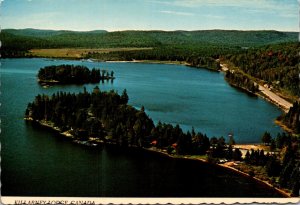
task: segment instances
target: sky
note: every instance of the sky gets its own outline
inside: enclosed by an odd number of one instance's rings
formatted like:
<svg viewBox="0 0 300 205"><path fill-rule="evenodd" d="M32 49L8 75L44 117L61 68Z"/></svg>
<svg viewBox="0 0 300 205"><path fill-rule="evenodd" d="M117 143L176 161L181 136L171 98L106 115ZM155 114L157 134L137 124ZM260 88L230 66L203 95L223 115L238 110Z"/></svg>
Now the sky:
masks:
<svg viewBox="0 0 300 205"><path fill-rule="evenodd" d="M299 4L298 0L0 0L1 4L0 9L0 24L2 29L11 28L19 29L24 28L49 29L56 30L75 30L79 31L100 30L116 31L125 30L206 30L215 29L238 30L268 30L291 31L299 31Z"/></svg>

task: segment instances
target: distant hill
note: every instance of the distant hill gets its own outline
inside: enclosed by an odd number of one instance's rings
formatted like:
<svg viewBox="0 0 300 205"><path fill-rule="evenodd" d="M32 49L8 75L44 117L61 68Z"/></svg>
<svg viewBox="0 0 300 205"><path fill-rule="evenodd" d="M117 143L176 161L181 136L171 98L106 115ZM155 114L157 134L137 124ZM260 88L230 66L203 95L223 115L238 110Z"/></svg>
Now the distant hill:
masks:
<svg viewBox="0 0 300 205"><path fill-rule="evenodd" d="M251 47L286 42L298 42L298 32L262 31L248 31L226 30L211 30L189 31L123 31L109 32L102 30L88 31L84 32L72 31L63 31L28 29L3 29L0 35L1 40L3 44L9 47L14 43L14 38L19 40L22 38L26 39L26 46L28 49L33 48L53 48L74 47L96 48L115 47L149 47L172 46L197 47L213 45L214 46L228 46Z"/></svg>
<svg viewBox="0 0 300 205"><path fill-rule="evenodd" d="M45 30L37 29L27 28L25 29L4 29L3 32L5 32L16 35L20 36L37 37L42 38L59 35L69 33L83 33L78 31L59 30ZM101 33L105 33L108 31L102 30L93 30L95 31L83 32L84 33L94 33L98 34Z"/></svg>
<svg viewBox="0 0 300 205"><path fill-rule="evenodd" d="M267 31L248 31L226 30L201 30L199 31L174 31L170 32L158 31L154 31L144 32L144 35L148 35L154 38L164 44L199 44L203 43L227 45L244 46L257 46L285 42L293 41L297 41L298 37L298 32L289 32Z"/></svg>

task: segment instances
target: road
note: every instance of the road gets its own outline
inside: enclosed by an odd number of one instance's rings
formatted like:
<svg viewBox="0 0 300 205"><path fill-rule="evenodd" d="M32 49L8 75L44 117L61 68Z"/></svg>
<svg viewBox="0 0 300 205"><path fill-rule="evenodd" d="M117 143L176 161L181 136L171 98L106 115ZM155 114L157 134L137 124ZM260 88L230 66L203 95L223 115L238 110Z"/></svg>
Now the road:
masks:
<svg viewBox="0 0 300 205"><path fill-rule="evenodd" d="M274 93L267 88L263 87L264 86L259 85L259 90L270 99L270 100L278 105L283 108L285 112L288 112L289 108L292 107L292 104L279 96Z"/></svg>
<svg viewBox="0 0 300 205"><path fill-rule="evenodd" d="M292 103L289 102L279 96L273 92L268 89L270 88L266 88L260 85L259 86L259 90L271 101L275 104L279 106L286 112L288 112L289 108L292 107ZM229 70L226 64L220 64L221 66L221 70L225 72L228 70Z"/></svg>

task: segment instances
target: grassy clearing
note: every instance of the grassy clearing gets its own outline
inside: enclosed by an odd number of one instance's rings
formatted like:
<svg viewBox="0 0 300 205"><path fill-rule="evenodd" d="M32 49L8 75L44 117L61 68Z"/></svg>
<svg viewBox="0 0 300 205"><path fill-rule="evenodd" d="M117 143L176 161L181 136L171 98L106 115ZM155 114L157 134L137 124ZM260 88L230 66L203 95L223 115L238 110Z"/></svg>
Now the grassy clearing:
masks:
<svg viewBox="0 0 300 205"><path fill-rule="evenodd" d="M86 54L90 52L101 53L107 53L117 51L129 51L144 50L148 50L153 48L151 47L138 48L136 47L130 47L126 48L102 48L98 49L80 48L69 48L49 49L33 49L29 50L30 55L34 56L35 57L40 57L59 58L83 58Z"/></svg>

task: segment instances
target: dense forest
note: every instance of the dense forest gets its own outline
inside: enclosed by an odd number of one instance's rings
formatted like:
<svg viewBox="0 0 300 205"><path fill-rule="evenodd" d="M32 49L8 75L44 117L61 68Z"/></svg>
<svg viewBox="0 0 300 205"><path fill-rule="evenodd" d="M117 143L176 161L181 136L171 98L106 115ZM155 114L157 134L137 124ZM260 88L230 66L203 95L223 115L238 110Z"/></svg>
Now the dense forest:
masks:
<svg viewBox="0 0 300 205"><path fill-rule="evenodd" d="M246 153L244 161L248 164L253 166L257 166L264 167L268 176L271 177L272 184L277 187L286 188L292 191L292 196L299 196L300 182L300 159L299 138L288 135L284 133L280 134L280 132L274 140L271 135L266 132L262 138L262 142L270 144L271 151L277 151L276 154L265 153L264 150L251 151ZM249 174L254 174L250 172Z"/></svg>
<svg viewBox="0 0 300 205"><path fill-rule="evenodd" d="M300 72L298 67L299 59L300 43L283 43L285 44L280 44L265 46L260 48L254 49L248 49L241 53L237 54L229 54L221 57L229 61L242 70L246 73L257 78L266 81L264 82L276 89L283 89L289 92L293 95L300 97L300 93L299 84L300 86L299 72Z"/></svg>
<svg viewBox="0 0 300 205"><path fill-rule="evenodd" d="M293 105L289 110L288 113L286 113L278 117L278 120L288 127L294 132L300 134L300 106L299 102L296 101Z"/></svg>
<svg viewBox="0 0 300 205"><path fill-rule="evenodd" d="M207 63L194 63L195 59L202 57L210 57L216 59L221 55L226 59L228 59L249 74L268 81L278 81L277 78L281 79L284 73L290 73L298 59L297 53L299 49L298 36L297 32L259 31L239 31L217 30L189 31L123 31L117 32L95 31L85 32L24 29L19 30L11 29L4 29L0 34L2 42L2 56L16 55L16 56L24 54L30 49L35 48L102 48L125 47L151 47L151 50L139 51L130 51L103 53L91 52L85 58L96 58L104 60L120 60L145 59L185 61L190 62L195 65L201 65ZM274 72L280 68L281 72L275 75ZM282 84L289 79L282 79ZM295 75L292 72L290 76Z"/></svg>
<svg viewBox="0 0 300 205"><path fill-rule="evenodd" d="M238 69L231 70L226 72L225 79L231 84L253 93L258 91L257 84L252 80L256 77L259 83L264 83L273 88L280 91L287 91L290 95L300 97L299 80L299 45L297 32L259 31L233 31L217 30L195 31L129 31L109 32L101 30L86 32L42 30L30 29L4 29L0 34L2 44L1 51L1 57L32 57L29 49L48 48L152 48L145 50L136 50L103 52L91 51L82 57L87 59L91 58L105 61L110 60L151 60L184 62L194 67L203 67L215 70L220 70L220 62L227 61ZM146 113L144 106L138 110L127 104L129 99L125 89L121 95L114 91L102 92L97 85L91 93L86 91L76 94L72 93L58 92L51 96L39 95L28 105L25 114L25 119L49 126L61 132L67 132L73 135L79 141L90 141L96 139L104 143L110 143L124 147L138 147L162 149L173 155L206 155L209 162L216 163L222 159L242 161L251 167L257 166L264 169L274 185L283 188L287 188L292 191L293 196L299 196L300 182L299 138L283 133L273 139L269 133L265 132L261 139L273 152L267 153L263 150L250 150L242 159L242 152L237 148L233 148L234 142L232 138L227 144L224 137L213 137L209 138L203 133L196 133L194 129L185 133L179 126L158 122L156 126ZM37 75L41 83L97 83L101 80L114 78L114 73L94 68L90 71L87 67L68 65L42 67ZM300 125L299 120L300 106L296 101L288 113L282 115L277 119L296 133L300 133ZM254 176L254 172L250 171L249 175Z"/></svg>
<svg viewBox="0 0 300 205"><path fill-rule="evenodd" d="M43 122L58 128L61 132L68 131L81 140L87 140L91 137L99 139L104 142L116 144L121 146L154 147L162 149L167 149L168 153L205 155L212 145L210 154L214 158L218 157L241 158L241 154L233 153L229 155L225 153L226 143L223 137L218 138L214 137L210 140L205 134L195 132L193 128L191 132L184 133L178 125L165 124L160 122L155 126L153 122L147 115L143 107L138 110L127 104L128 100L128 96L126 90L120 95L113 91L107 92L103 92L96 86L92 93L88 93L85 89L83 93L75 94L62 92L58 92L50 97L46 95L38 95L33 102L28 104L25 114L25 119Z"/></svg>
<svg viewBox="0 0 300 205"><path fill-rule="evenodd" d="M34 29L23 29L19 30L13 29L3 29L0 34L2 45L1 53L2 57L18 57L31 54L25 52L34 48L102 48L125 47L148 47L169 49L178 48L183 51L187 51L195 49L201 49L203 54L207 49L207 53L224 53L224 52L231 53L247 47L253 47L284 42L297 42L298 38L298 34L294 32L262 31L209 30L195 31L129 31L107 32L102 30L85 32L67 31L38 30ZM193 53L198 55L198 53Z"/></svg>
<svg viewBox="0 0 300 205"><path fill-rule="evenodd" d="M112 143L119 146L125 147L132 146L137 147L165 149L169 154L186 155L207 155L209 161L213 163L218 162L218 159L225 159L239 161L245 161L246 164L265 167L268 176L274 178L274 184L277 186L290 189L295 197L299 195L300 170L299 155L299 139L285 134L279 134L274 140L267 131L262 138L264 143L269 144L272 150L281 150L283 158L281 160L280 155L265 153L264 150L247 152L243 160L241 151L237 148L233 149L234 141L232 136L227 144L224 137L213 137L209 139L205 134L195 132L194 129L185 133L182 130L177 124L176 126L159 122L156 126L145 112L144 106L139 111L128 104L128 96L125 89L120 96L116 91L102 92L97 85L91 93L87 92L84 87L84 91L77 94L72 93L58 92L51 96L43 95L36 96L34 101L28 104L25 114L25 119L43 124L52 127L62 133L66 131L73 135L77 140L84 141L88 141L92 139L97 139L104 143ZM250 171L250 176L255 176Z"/></svg>
<svg viewBox="0 0 300 205"><path fill-rule="evenodd" d="M229 52L225 49L214 47L193 48L189 47L169 47L163 46L165 47L161 47L147 50L127 51L117 51L106 53L94 52L90 52L85 55L85 58L89 59L89 58L102 60L107 61L120 60L124 61L141 60L149 60L168 61L187 62L190 66L197 67L204 67L209 69L218 70L220 69L220 63L215 59L221 54Z"/></svg>
<svg viewBox="0 0 300 205"><path fill-rule="evenodd" d="M265 46L258 48L251 48L237 54L230 54L220 57L221 60L225 60L233 64L238 69L226 72L226 78L231 84L232 80L237 86L242 87L254 88L255 84L248 79L248 76L252 76L265 83L271 88L281 91L285 91L297 98L300 96L300 87L299 75L300 71L298 66L299 58L299 43L283 43ZM292 190L293 196L299 196L300 182L300 155L299 150L300 141L299 137L292 137L291 135L279 134L274 140L269 133L265 133L262 138L263 143L269 145L271 150L277 151L275 155L265 154L263 150L259 151L252 150L247 152L244 161L251 166L258 166L263 167L266 171L268 176L272 178L272 182L275 186ZM300 109L299 102L296 101L288 112L279 117L278 120L294 132L300 134ZM238 77L233 74L239 73ZM250 174L255 173L251 170Z"/></svg>
<svg viewBox="0 0 300 205"><path fill-rule="evenodd" d="M228 70L225 75L225 79L232 85L243 89L251 93L255 93L259 91L258 86L257 84L250 79L245 75L244 75L238 71L230 71Z"/></svg>
<svg viewBox="0 0 300 205"><path fill-rule="evenodd" d="M107 71L93 68L91 71L86 67L77 65L78 66L70 65L59 65L55 66L53 65L51 66L47 66L43 68L40 68L39 72L38 73L38 79L39 83L44 84L74 84L95 83L99 83L101 79L102 81L107 80L114 79L114 73L112 70L110 73Z"/></svg>
<svg viewBox="0 0 300 205"><path fill-rule="evenodd" d="M244 46L253 46L292 41L297 41L299 33L295 32L263 31L248 31L226 30L210 30L188 31L161 31L157 30L149 31L129 31L119 31L109 32L101 30L83 32L73 31L58 31L48 30L26 29L5 29L0 33L11 34L18 36L31 37L46 40L43 48L51 46L56 48L61 47L88 47L92 48L122 46L126 47L130 46L139 47L154 47L160 45L175 45L198 44L206 43L227 45Z"/></svg>
<svg viewBox="0 0 300 205"><path fill-rule="evenodd" d="M171 153L175 147L179 154L184 154L199 153L204 154L210 145L207 136L200 133L191 135L190 133L183 133L182 129L177 125L175 127L169 124L158 123L155 127L153 122L146 114L143 107L139 111L127 104L128 100L128 96L126 90L123 91L122 95L118 95L115 91L103 92L96 86L92 93L88 93L85 89L83 93L75 94L58 92L50 97L46 95L38 95L33 102L28 104L25 115L26 119L30 119L41 122L47 122L58 128L62 131L69 131L78 138L87 140L90 137L94 137L104 141L124 146L129 146L148 147L154 144L159 148L163 148L167 147Z"/></svg>
<svg viewBox="0 0 300 205"><path fill-rule="evenodd" d="M295 102L287 114L284 114L277 118L279 122L287 127L294 133L300 133L299 112L299 102L297 102L300 96L300 80L299 75L300 71L298 66L299 60L300 43L281 43L279 44L270 45L257 48L248 49L236 54L229 54L220 56L221 60L233 64L235 73L240 73L239 77L231 75L232 73L227 72L226 77L229 83L232 83L240 87L245 87L249 90L254 89L256 90L256 86L253 86L255 83L248 79L250 75L257 80L256 81L267 85L270 89L280 93L284 93L284 96Z"/></svg>

